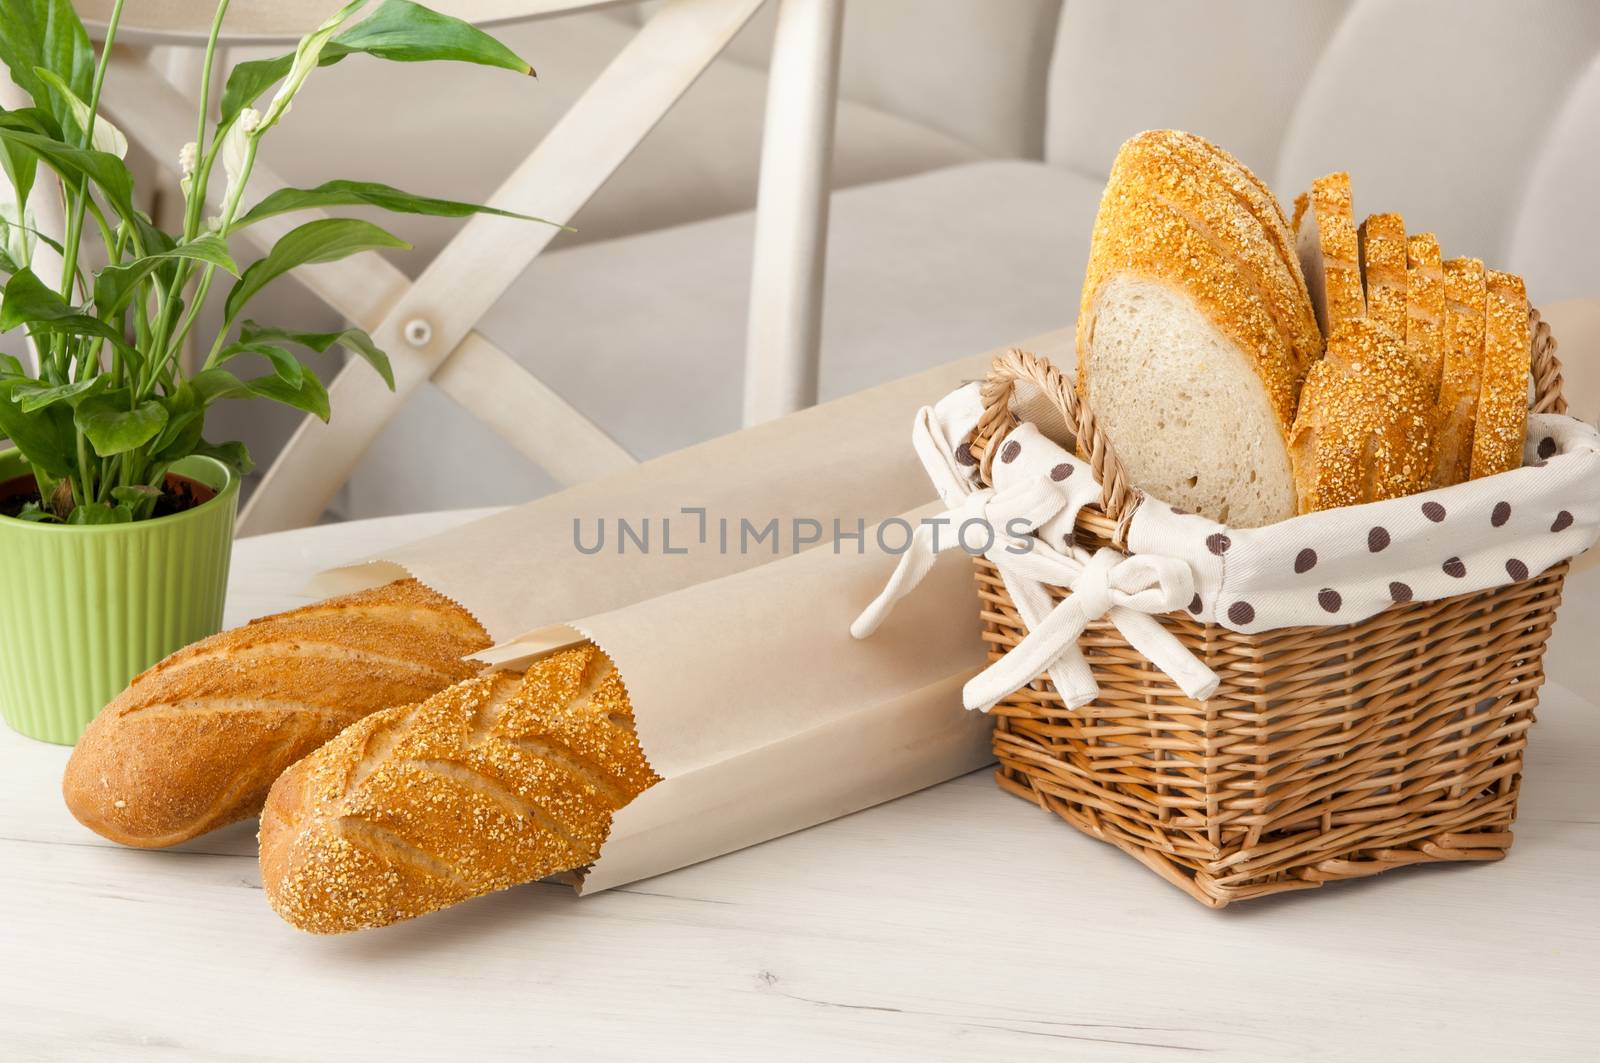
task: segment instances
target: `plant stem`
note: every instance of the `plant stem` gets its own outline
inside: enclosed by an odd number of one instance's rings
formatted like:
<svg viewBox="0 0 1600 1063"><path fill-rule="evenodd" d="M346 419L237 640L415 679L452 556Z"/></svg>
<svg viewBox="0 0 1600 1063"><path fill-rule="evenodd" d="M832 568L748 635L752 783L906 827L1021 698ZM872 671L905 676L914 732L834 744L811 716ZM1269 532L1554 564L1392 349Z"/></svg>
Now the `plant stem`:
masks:
<svg viewBox="0 0 1600 1063"><path fill-rule="evenodd" d="M82 147L87 148L91 146L98 105L125 0L114 0L100 57L97 64L89 102L89 114ZM90 194L86 177L78 184L76 208L70 219L64 243L64 259L62 296L70 296L72 279L76 269L87 198Z"/></svg>
<svg viewBox="0 0 1600 1063"><path fill-rule="evenodd" d="M229 4L229 0L219 0L210 30L204 55L195 141L197 160L206 156L206 133L211 91L214 56L221 29ZM197 235L203 207L206 180L193 179L185 222L185 240L193 239Z"/></svg>

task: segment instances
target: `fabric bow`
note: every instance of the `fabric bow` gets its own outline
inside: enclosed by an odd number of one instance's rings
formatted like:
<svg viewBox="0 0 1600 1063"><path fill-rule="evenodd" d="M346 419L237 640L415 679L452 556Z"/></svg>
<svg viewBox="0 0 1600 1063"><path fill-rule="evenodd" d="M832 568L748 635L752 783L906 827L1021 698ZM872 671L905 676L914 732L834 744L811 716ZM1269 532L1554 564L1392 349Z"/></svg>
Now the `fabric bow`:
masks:
<svg viewBox="0 0 1600 1063"><path fill-rule="evenodd" d="M962 698L967 709L987 710L1046 671L1070 709L1094 701L1100 690L1077 642L1090 622L1107 617L1134 648L1163 671L1190 697L1203 699L1215 692L1220 679L1156 620L1154 615L1184 608L1194 595L1192 573L1182 560L1146 554L1127 556L1113 549L1059 551L1032 533L1068 506L1066 489L1044 476L999 490L972 488L931 408L923 407L914 425L912 442L948 509L919 525L883 591L850 626L853 637L866 638L878 628L897 602L911 593L932 568L938 553L960 546L970 548L960 531L972 521L984 522L987 547L982 555L994 564L1029 632L1021 642L965 685ZM1071 594L1053 606L1049 586L1067 587Z"/></svg>

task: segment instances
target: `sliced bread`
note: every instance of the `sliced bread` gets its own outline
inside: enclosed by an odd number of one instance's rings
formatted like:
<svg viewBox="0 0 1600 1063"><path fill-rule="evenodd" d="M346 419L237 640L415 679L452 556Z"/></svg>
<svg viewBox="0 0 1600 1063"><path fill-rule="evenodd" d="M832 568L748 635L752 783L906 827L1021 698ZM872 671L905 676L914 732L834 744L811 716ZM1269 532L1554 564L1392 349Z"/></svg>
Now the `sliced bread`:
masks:
<svg viewBox="0 0 1600 1063"><path fill-rule="evenodd" d="M1148 134L1125 145L1112 169L1096 221L1078 323L1078 387L1094 408L1132 482L1169 504L1239 526L1257 526L1293 515L1296 497L1286 444L1305 363L1293 340L1292 313L1280 324L1262 287L1283 284L1285 274L1266 267L1278 259L1273 243L1256 217L1218 199L1232 196L1211 177L1196 181L1193 157L1186 155L1184 173L1168 181L1154 171L1150 160L1162 138Z"/></svg>
<svg viewBox="0 0 1600 1063"><path fill-rule="evenodd" d="M1470 477L1474 479L1515 469L1521 465L1527 416L1531 347L1531 331L1525 285L1520 276L1491 269L1486 271L1486 304L1484 345L1477 406L1472 437Z"/></svg>
<svg viewBox="0 0 1600 1063"><path fill-rule="evenodd" d="M1308 375L1290 442L1300 513L1406 496L1426 486L1432 433L1431 401L1397 334L1368 317L1343 321L1328 338L1326 356Z"/></svg>
<svg viewBox="0 0 1600 1063"><path fill-rule="evenodd" d="M1407 352L1429 390L1430 401L1437 401L1443 362L1444 279L1439 244L1432 233L1408 235L1406 246L1407 259L1406 282L1407 303L1405 336Z"/></svg>
<svg viewBox="0 0 1600 1063"><path fill-rule="evenodd" d="M1358 238L1353 216L1349 173L1337 172L1318 179L1296 200L1294 221L1297 253L1319 325L1326 337L1343 321L1364 316L1366 311L1359 266Z"/></svg>
<svg viewBox="0 0 1600 1063"><path fill-rule="evenodd" d="M1486 275L1481 259L1457 258L1443 262L1445 302L1441 383L1436 409L1437 433L1430 482L1434 488L1466 481L1470 474L1475 415L1480 388L1485 333Z"/></svg>
<svg viewBox="0 0 1600 1063"><path fill-rule="evenodd" d="M1377 324L1392 331L1397 338L1404 340L1407 308L1407 242L1403 218L1395 212L1369 215L1362 223L1358 231L1360 270L1363 282L1368 316Z"/></svg>

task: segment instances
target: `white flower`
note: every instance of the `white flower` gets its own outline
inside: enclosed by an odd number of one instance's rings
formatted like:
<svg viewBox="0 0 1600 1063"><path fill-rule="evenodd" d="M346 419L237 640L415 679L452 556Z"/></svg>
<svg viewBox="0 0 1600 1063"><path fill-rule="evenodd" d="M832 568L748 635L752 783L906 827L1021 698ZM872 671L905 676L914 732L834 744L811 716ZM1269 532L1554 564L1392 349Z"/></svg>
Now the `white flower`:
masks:
<svg viewBox="0 0 1600 1063"><path fill-rule="evenodd" d="M192 177L196 169L198 148L196 143L192 141L185 144L180 151L178 158L181 176L185 178Z"/></svg>
<svg viewBox="0 0 1600 1063"><path fill-rule="evenodd" d="M352 0L316 29L299 41L291 68L267 108L263 125L267 129L277 122L288 110L292 101L313 69L319 64L324 48L339 30L369 0Z"/></svg>

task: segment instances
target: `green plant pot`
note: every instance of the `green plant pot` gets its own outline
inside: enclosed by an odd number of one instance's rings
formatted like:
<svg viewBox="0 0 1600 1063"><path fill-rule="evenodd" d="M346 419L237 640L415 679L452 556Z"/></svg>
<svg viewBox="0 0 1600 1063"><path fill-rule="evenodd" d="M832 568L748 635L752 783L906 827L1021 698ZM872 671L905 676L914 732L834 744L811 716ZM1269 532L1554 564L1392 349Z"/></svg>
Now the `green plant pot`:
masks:
<svg viewBox="0 0 1600 1063"><path fill-rule="evenodd" d="M178 648L220 630L239 491L239 478L230 468L211 458L195 456L176 463L171 470L215 489L216 497L195 508L154 520L105 526L62 526L0 517L0 712L9 726L30 738L73 745L92 718L140 672ZM0 483L28 472L28 467L16 450L0 451Z"/></svg>

